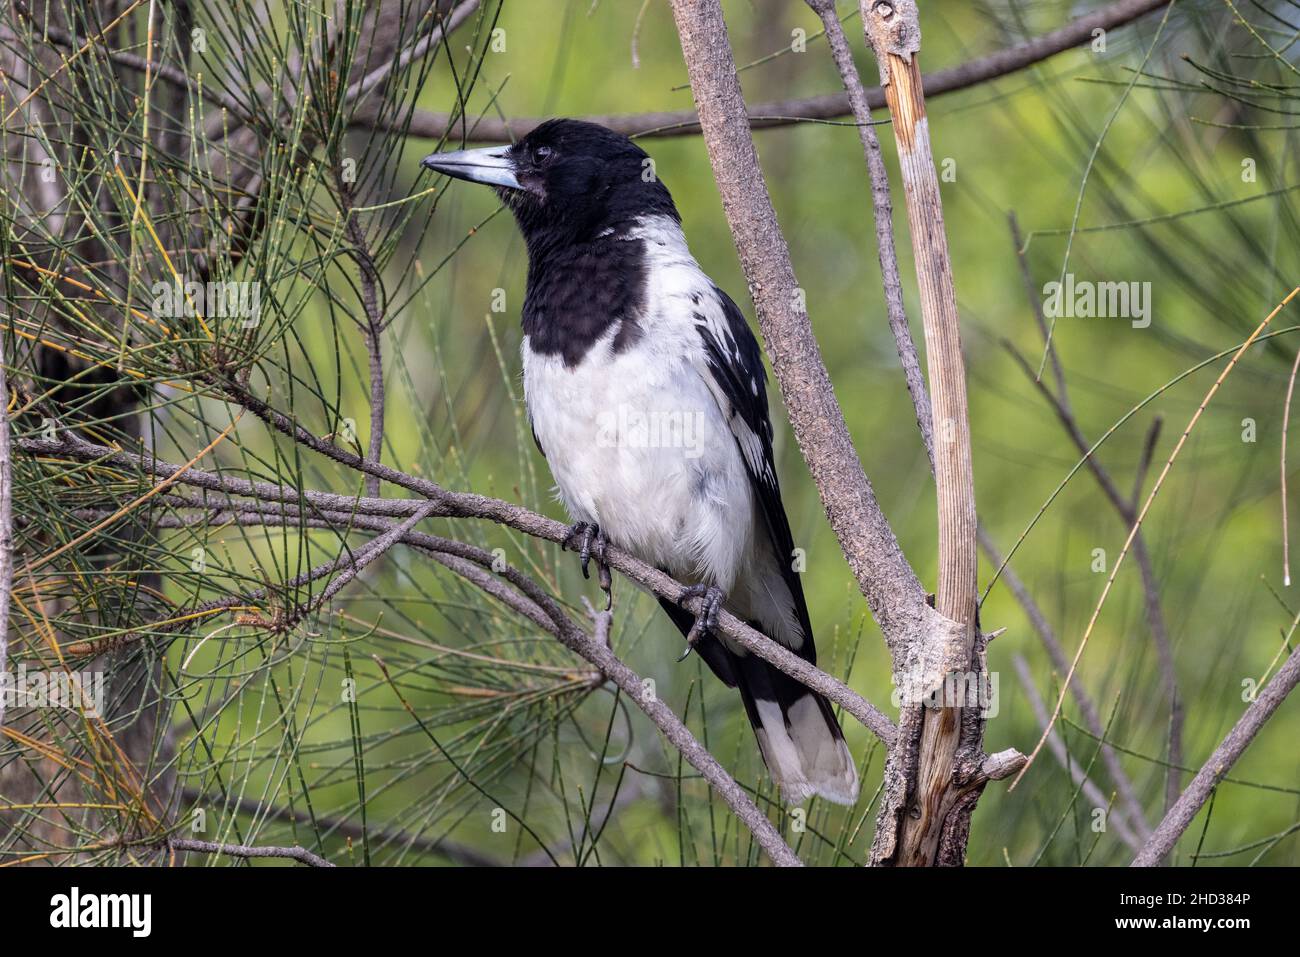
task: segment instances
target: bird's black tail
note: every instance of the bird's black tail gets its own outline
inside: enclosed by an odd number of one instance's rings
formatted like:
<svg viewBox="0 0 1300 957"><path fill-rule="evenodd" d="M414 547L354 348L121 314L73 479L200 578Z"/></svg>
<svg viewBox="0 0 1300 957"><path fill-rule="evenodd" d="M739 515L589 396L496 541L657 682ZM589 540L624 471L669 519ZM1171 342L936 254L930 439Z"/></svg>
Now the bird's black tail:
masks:
<svg viewBox="0 0 1300 957"><path fill-rule="evenodd" d="M859 796L857 771L829 701L756 655L731 650L712 634L704 634L693 647L718 678L731 687L738 688L765 763L787 802L797 805L814 793L836 803L853 805ZM660 604L684 635L689 632L694 620L689 612L661 599Z"/></svg>

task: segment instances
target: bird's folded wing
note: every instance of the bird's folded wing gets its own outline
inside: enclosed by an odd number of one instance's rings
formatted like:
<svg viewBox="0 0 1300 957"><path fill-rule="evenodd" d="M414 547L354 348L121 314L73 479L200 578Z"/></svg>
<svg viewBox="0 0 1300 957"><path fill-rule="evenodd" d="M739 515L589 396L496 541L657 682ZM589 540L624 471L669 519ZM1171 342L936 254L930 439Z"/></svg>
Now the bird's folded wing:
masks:
<svg viewBox="0 0 1300 957"><path fill-rule="evenodd" d="M772 550L791 595L799 625L805 640L797 652L814 664L816 659L807 607L798 573L794 569L794 542L782 501L773 455L773 431L769 415L765 371L759 345L738 306L715 285L712 300L703 296L696 314L696 327L702 339L705 368L701 370L731 429L743 459L771 541Z"/></svg>

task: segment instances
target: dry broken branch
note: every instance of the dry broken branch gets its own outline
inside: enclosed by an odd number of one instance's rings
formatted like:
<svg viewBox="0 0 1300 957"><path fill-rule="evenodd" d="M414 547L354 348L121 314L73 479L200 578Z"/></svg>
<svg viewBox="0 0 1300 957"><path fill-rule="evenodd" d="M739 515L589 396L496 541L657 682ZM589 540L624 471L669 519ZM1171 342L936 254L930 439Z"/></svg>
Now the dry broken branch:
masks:
<svg viewBox="0 0 1300 957"><path fill-rule="evenodd" d="M937 656L984 680L976 633L977 575L976 518L968 404L957 307L937 174L932 157L918 60L920 45L919 13L911 0L892 3L862 0L864 31L879 63L897 143L921 301L932 405L939 534L939 566L936 609L944 618L962 625L962 638L938 632L926 636L930 644L952 643ZM920 708L914 782L904 788L903 769L911 770L912 758L897 752L890 755L890 772L873 850L873 861L910 866L962 862L973 802L960 794L961 767L982 744L982 721L965 720L966 707ZM909 806L920 813L902 813Z"/></svg>

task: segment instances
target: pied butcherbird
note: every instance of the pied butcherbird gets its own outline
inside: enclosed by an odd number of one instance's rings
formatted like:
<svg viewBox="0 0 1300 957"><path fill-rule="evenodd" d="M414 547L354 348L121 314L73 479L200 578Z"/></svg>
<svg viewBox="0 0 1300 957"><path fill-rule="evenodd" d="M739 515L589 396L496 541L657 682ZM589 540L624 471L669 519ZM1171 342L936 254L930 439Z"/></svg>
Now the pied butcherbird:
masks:
<svg viewBox="0 0 1300 957"><path fill-rule="evenodd" d="M688 249L675 204L646 153L625 136L590 123L560 118L543 123L514 145L432 154L421 165L452 177L492 186L513 214L526 243L529 261L522 325L523 390L534 436L554 476L559 496L574 523L570 542L588 562L610 543L687 584L684 595L702 598L703 612L697 619L678 604L660 598L661 606L720 680L739 691L766 765L788 803L799 803L814 793L837 803L853 804L859 791L855 765L828 700L716 631L718 608L724 608L815 665L814 639L774 462L764 369L759 346L737 305L705 274Z"/></svg>

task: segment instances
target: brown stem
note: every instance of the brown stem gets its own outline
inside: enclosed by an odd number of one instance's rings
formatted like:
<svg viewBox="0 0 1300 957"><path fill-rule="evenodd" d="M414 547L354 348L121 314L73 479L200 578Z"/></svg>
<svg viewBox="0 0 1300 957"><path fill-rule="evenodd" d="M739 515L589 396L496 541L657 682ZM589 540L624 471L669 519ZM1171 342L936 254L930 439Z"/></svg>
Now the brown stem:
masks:
<svg viewBox="0 0 1300 957"><path fill-rule="evenodd" d="M975 628L977 593L976 517L967 394L957 307L937 174L932 157L921 76L917 60L920 44L919 15L913 0L862 0L864 32L879 62L897 143L920 295L933 411L939 538L939 561L936 609L939 614L962 625L961 646L944 659L967 661L966 672L984 677ZM922 706L915 775L908 812L900 816L897 790L882 804L872 860L911 867L963 861L970 814L979 795L963 796L958 785L967 758L958 753L980 748L983 722L971 719L972 708ZM903 760L891 754L895 766Z"/></svg>

